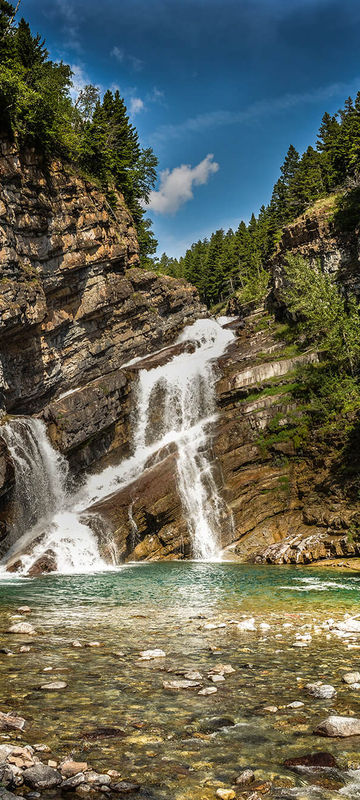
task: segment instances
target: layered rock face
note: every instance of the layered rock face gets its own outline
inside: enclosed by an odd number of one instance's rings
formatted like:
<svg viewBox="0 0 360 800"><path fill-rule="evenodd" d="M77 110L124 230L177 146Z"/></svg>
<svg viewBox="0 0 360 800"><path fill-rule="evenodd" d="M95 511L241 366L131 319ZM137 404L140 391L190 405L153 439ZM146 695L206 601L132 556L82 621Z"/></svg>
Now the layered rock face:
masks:
<svg viewBox="0 0 360 800"><path fill-rule="evenodd" d="M311 351L301 352L289 357L285 345L278 336L279 327L265 310L258 310L246 318L237 340L229 349L220 366L223 375L218 384L219 413L214 440L214 451L221 465L224 495L233 517L233 526L223 540L230 557L269 563L309 563L316 560L360 553L360 546L355 533L360 517L359 500L347 496L340 471L335 444L319 457L316 444L304 454L296 425L301 422L302 410L291 398L291 390L298 379L296 370L299 365L316 361L318 355Z"/></svg>
<svg viewBox="0 0 360 800"><path fill-rule="evenodd" d="M138 243L132 219L122 197L118 194L116 210L112 210L102 192L90 182L74 174L68 166L55 162L46 168L33 150L19 153L15 146L3 139L0 144L0 264L0 414L39 414L45 419L52 442L68 456L73 470L78 471L127 452L129 445L131 375L122 370L124 363L172 343L183 327L206 312L200 303L195 289L184 282L139 269ZM0 453L0 499L7 497L12 484L9 466Z"/></svg>
<svg viewBox="0 0 360 800"><path fill-rule="evenodd" d="M351 193L348 197L334 194L318 201L295 221L284 228L277 250L272 260L271 269L273 277L271 294L272 304L276 311L280 310L285 311L281 295L281 288L283 281L283 267L284 261L288 255L300 255L312 265L319 265L323 271L335 275L347 291L360 298L360 281L359 277L360 257L360 234L359 223L348 222L351 205Z"/></svg>

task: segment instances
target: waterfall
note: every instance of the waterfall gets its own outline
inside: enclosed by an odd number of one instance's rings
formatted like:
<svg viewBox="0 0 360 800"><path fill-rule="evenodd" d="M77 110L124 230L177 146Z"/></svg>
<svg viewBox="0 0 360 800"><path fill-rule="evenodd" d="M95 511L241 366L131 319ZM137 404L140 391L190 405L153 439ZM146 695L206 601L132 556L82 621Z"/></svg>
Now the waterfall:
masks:
<svg viewBox="0 0 360 800"><path fill-rule="evenodd" d="M215 418L215 362L223 353L235 334L223 328L213 319L202 319L185 328L177 343L193 342L192 352L181 351L165 364L149 369L140 369L136 386L133 443L133 454L116 466L105 468L101 473L89 475L79 490L71 495L66 492L67 462L50 444L44 423L38 419L16 418L2 427L2 435L6 441L15 466L16 498L14 530L5 544L10 547L3 562L7 565L21 562L21 572L27 573L43 554L49 554L59 572L87 572L107 568L100 555L97 538L82 516L91 505L137 479L152 461L171 445L176 448L177 478L179 493L192 544L194 558L215 561L220 557L220 538L221 526L226 517L226 508L219 494L209 458L209 429ZM135 525L130 508L129 518L133 533ZM107 551L117 554L108 541Z"/></svg>
<svg viewBox="0 0 360 800"><path fill-rule="evenodd" d="M75 501L77 510L84 508L137 479L155 455L171 445L175 445L177 450L177 475L179 492L192 543L194 557L203 560L217 560L220 555L220 529L226 510L219 494L207 453L209 427L215 418L215 361L222 355L234 336L232 331L224 329L213 319L201 319L186 328L177 340L178 344L189 341L194 344L194 352L181 352L165 364L149 369L140 369L136 388L133 442L133 455L118 465L106 468L101 474L90 475Z"/></svg>
<svg viewBox="0 0 360 800"><path fill-rule="evenodd" d="M100 565L106 566L101 559L96 538L90 528L81 522L78 515L71 510L71 498L67 497L66 486L68 467L66 459L53 448L47 437L46 426L41 420L32 418L17 418L2 427L1 434L7 445L15 468L15 496L14 521L11 532L3 544L8 548L2 563L6 566L19 562L19 572L26 574L37 561L46 553L60 572L66 573L91 571Z"/></svg>

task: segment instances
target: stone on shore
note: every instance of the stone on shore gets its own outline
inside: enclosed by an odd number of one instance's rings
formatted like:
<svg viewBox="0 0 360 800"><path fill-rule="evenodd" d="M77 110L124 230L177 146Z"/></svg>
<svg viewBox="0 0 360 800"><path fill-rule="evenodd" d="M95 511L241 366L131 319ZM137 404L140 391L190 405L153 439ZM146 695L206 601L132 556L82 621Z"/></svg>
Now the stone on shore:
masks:
<svg viewBox="0 0 360 800"><path fill-rule="evenodd" d="M76 788L80 785L85 782L85 778L84 773L80 772L76 774L63 781L61 785L61 790L72 790Z"/></svg>
<svg viewBox="0 0 360 800"><path fill-rule="evenodd" d="M86 770L88 766L87 762L78 762L71 760L69 760L64 762L60 765L60 769L63 776L67 778L75 775Z"/></svg>
<svg viewBox="0 0 360 800"><path fill-rule="evenodd" d="M217 691L218 691L216 687L213 687L209 686L211 687L206 687L202 689L198 692L198 695L207 696L217 693Z"/></svg>
<svg viewBox="0 0 360 800"><path fill-rule="evenodd" d="M41 763L24 770L23 776L24 778L24 782L33 789L50 789L54 788L62 783L62 777L59 771Z"/></svg>
<svg viewBox="0 0 360 800"><path fill-rule="evenodd" d="M19 800L18 795L16 795L12 792L8 791L7 789L2 786L0 786L0 800Z"/></svg>
<svg viewBox="0 0 360 800"><path fill-rule="evenodd" d="M22 605L24 606L20 606L16 609L18 613L22 614L26 614L31 613L32 610L31 607L30 607L26 605Z"/></svg>
<svg viewBox="0 0 360 800"><path fill-rule="evenodd" d="M315 734L334 738L339 737L341 738L346 737L360 735L360 719L354 717L340 716L332 715L325 719L318 725L314 731Z"/></svg>

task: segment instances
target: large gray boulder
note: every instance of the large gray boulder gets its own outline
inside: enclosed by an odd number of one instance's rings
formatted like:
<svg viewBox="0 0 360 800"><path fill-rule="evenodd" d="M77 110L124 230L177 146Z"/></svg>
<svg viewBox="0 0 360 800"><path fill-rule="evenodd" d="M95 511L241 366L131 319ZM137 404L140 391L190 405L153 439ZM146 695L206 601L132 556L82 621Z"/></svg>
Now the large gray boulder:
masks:
<svg viewBox="0 0 360 800"><path fill-rule="evenodd" d="M333 715L328 717L321 722L314 731L315 734L330 737L346 737L360 735L360 719L354 717L338 716Z"/></svg>
<svg viewBox="0 0 360 800"><path fill-rule="evenodd" d="M60 772L44 764L36 764L36 765L25 770L23 774L24 782L33 789L37 790L42 789L51 789L61 784L63 779Z"/></svg>

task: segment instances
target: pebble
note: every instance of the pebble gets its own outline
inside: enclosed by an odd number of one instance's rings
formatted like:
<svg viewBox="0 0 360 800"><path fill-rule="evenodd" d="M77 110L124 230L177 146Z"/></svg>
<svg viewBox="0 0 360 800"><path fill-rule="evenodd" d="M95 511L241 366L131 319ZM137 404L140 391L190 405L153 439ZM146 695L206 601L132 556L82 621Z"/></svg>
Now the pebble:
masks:
<svg viewBox="0 0 360 800"><path fill-rule="evenodd" d="M85 643L85 646L88 647L100 647L103 645L98 641L93 641L91 642Z"/></svg>
<svg viewBox="0 0 360 800"><path fill-rule="evenodd" d="M24 606L19 606L16 610L18 613L23 614L27 614L32 612L32 608L26 605L22 605Z"/></svg>
<svg viewBox="0 0 360 800"><path fill-rule="evenodd" d="M72 643L72 647L77 648L82 648L82 646L83 646L79 640L74 640Z"/></svg>
<svg viewBox="0 0 360 800"><path fill-rule="evenodd" d="M304 703L300 701L295 701L285 706L288 708L296 709L304 706Z"/></svg>
<svg viewBox="0 0 360 800"><path fill-rule="evenodd" d="M36 635L36 631L30 623L21 622L13 625L7 630L7 633L25 635Z"/></svg>
<svg viewBox="0 0 360 800"><path fill-rule="evenodd" d="M40 743L38 744L34 744L33 747L36 752L50 752L50 746L49 748L46 744Z"/></svg>
<svg viewBox="0 0 360 800"><path fill-rule="evenodd" d="M242 621L238 623L237 627L239 631L255 631L256 629L255 620L254 618L250 618Z"/></svg>
<svg viewBox="0 0 360 800"><path fill-rule="evenodd" d="M360 673L358 672L351 672L344 674L342 677L342 681L347 684L351 684L360 683Z"/></svg>
<svg viewBox="0 0 360 800"><path fill-rule="evenodd" d="M207 623L204 625L204 629L207 630L213 630L217 629L224 628L226 627L226 623Z"/></svg>
<svg viewBox="0 0 360 800"><path fill-rule="evenodd" d="M216 687L205 687L198 692L198 695L207 696L214 694L218 691Z"/></svg>
<svg viewBox="0 0 360 800"><path fill-rule="evenodd" d="M198 681L185 680L177 680L173 681L163 681L163 688L171 690L191 689L195 688L201 685Z"/></svg>
<svg viewBox="0 0 360 800"><path fill-rule="evenodd" d="M278 711L278 707L274 706L266 706L268 707L264 707L264 711L270 713L276 713Z"/></svg>
<svg viewBox="0 0 360 800"><path fill-rule="evenodd" d="M100 774L94 771L86 772L86 782L90 784L102 786L100 785L110 785L111 781L111 776L107 774Z"/></svg>
<svg viewBox="0 0 360 800"><path fill-rule="evenodd" d="M230 789L223 789L219 788L216 792L216 796L222 800L233 800L236 798L236 794L234 790Z"/></svg>
<svg viewBox="0 0 360 800"><path fill-rule="evenodd" d="M225 680L224 676L220 674L217 674L209 676L213 683L221 682L224 682Z"/></svg>
<svg viewBox="0 0 360 800"><path fill-rule="evenodd" d="M62 681L55 681L50 683L41 685L40 689L44 691L53 691L60 690L66 688L68 684L66 682Z"/></svg>
<svg viewBox="0 0 360 800"><path fill-rule="evenodd" d="M190 680L200 681L204 678L202 676L199 672L193 671L187 672L184 676L185 679Z"/></svg>
<svg viewBox="0 0 360 800"><path fill-rule="evenodd" d="M250 783L254 781L255 779L255 775L252 769L244 769L236 779L235 782L238 785L245 785Z"/></svg>
<svg viewBox="0 0 360 800"><path fill-rule="evenodd" d="M140 652L139 657L140 655L140 660L150 660L160 658L165 658L166 654L163 650L159 649L152 649L154 650L148 649L150 650L145 650Z"/></svg>
<svg viewBox="0 0 360 800"><path fill-rule="evenodd" d="M228 664L220 664L216 666L211 670L211 673L223 675L226 674L230 674L235 673L235 669L230 665Z"/></svg>
<svg viewBox="0 0 360 800"><path fill-rule="evenodd" d="M22 647L21 645L19 652L22 653L26 653L31 651L31 647L28 645L23 645Z"/></svg>

